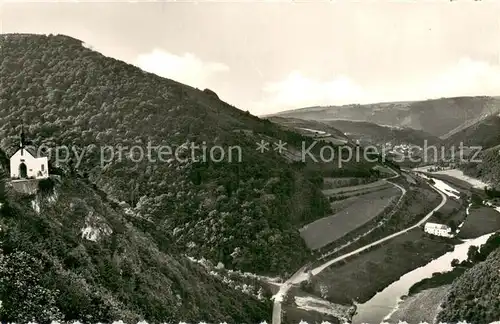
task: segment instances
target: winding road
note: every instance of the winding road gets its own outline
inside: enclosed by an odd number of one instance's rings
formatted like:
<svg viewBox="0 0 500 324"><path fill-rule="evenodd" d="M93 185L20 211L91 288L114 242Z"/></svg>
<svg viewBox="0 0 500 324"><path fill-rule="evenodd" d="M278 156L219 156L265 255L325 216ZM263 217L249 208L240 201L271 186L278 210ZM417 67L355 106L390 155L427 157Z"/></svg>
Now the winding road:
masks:
<svg viewBox="0 0 500 324"><path fill-rule="evenodd" d="M312 275L315 276L330 266L345 259L360 253L375 246L379 245L385 242L408 232L424 224L432 215L446 204L447 200L447 196L443 192L433 185L429 185L442 196L442 202L430 212L416 224L398 232L394 233L376 241L366 245L358 249L333 259L328 261L317 267L311 270ZM279 292L275 296L273 306L272 324L281 324L282 314L282 302L285 298L291 286L298 284L306 280L308 276L306 270L309 265L305 265L295 273L281 285ZM393 184L401 188L406 192L402 187L391 182ZM396 175L390 178L391 179L395 178L400 175Z"/></svg>

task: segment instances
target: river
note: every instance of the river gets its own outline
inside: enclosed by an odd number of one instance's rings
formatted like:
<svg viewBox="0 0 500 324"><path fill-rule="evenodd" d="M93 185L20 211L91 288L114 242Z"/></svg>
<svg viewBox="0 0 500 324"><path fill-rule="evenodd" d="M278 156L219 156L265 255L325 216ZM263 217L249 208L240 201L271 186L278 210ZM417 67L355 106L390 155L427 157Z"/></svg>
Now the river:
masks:
<svg viewBox="0 0 500 324"><path fill-rule="evenodd" d="M423 266L403 275L399 280L393 283L377 294L366 303L357 305L357 313L353 318L352 323L355 324L367 323L374 324L383 322L384 318L391 313L397 306L398 302L402 296L408 294L409 288L423 279L431 277L433 273L447 271L452 269L451 262L454 258L462 261L466 259L469 247L473 245L478 246L483 245L493 233L469 240L466 240L462 243L455 246L453 251L447 253Z"/></svg>

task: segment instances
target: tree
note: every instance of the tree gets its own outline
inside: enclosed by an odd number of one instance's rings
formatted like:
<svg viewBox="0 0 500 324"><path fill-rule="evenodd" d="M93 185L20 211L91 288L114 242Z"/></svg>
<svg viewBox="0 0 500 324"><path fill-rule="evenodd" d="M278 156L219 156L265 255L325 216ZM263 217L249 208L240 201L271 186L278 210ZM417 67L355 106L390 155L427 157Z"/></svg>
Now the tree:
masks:
<svg viewBox="0 0 500 324"><path fill-rule="evenodd" d="M455 221L453 220L449 220L447 223L447 224L450 228L452 232L455 232L457 229L457 225Z"/></svg>
<svg viewBox="0 0 500 324"><path fill-rule="evenodd" d="M6 190L5 186L6 184L5 177L6 179L5 173L1 167L0 168L0 203L5 203L6 199Z"/></svg>
<svg viewBox="0 0 500 324"><path fill-rule="evenodd" d="M461 262L457 259L453 259L451 262L451 266L454 268L458 266L460 263Z"/></svg>
<svg viewBox="0 0 500 324"><path fill-rule="evenodd" d="M467 255L468 259L467 257L468 262L473 263L475 263L477 260L479 256L479 248L476 246L470 246Z"/></svg>
<svg viewBox="0 0 500 324"><path fill-rule="evenodd" d="M3 166L4 169L7 169L9 166L9 159L6 154L1 148L0 150L0 168L1 170Z"/></svg>
<svg viewBox="0 0 500 324"><path fill-rule="evenodd" d="M295 299L292 293L288 292L283 298L283 304L286 305L294 305L295 303Z"/></svg>
<svg viewBox="0 0 500 324"><path fill-rule="evenodd" d="M472 193L471 197L471 201L473 205L482 205L483 201L483 199L478 195L476 193Z"/></svg>
<svg viewBox="0 0 500 324"><path fill-rule="evenodd" d="M2 321L13 322L22 322L24 323L34 321L40 323L63 320L63 315L56 306L57 291L53 291L44 287L40 283L40 277L43 267L40 260L24 252L15 252L7 255L0 255L0 299L2 302L0 309L0 317Z"/></svg>

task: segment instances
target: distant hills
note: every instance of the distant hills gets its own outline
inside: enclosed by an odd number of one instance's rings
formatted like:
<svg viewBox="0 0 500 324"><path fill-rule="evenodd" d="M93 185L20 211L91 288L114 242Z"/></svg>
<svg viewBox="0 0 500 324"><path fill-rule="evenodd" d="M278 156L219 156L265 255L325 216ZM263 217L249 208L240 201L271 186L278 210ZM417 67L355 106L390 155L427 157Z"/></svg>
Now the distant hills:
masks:
<svg viewBox="0 0 500 324"><path fill-rule="evenodd" d="M325 123L320 121L312 120L306 120L295 118L275 116L270 116L268 120L294 131L313 138L327 140L331 141L335 143L345 143L349 142L353 138L348 136L342 131L336 128L332 127L329 123Z"/></svg>
<svg viewBox="0 0 500 324"><path fill-rule="evenodd" d="M440 142L439 138L433 135L420 130L416 130L408 127L399 127L383 126L370 122L343 120L329 120L324 122L340 130L350 137L361 142L370 143L386 143L391 142L394 144L406 144L423 145L425 140L430 144L435 144Z"/></svg>
<svg viewBox="0 0 500 324"><path fill-rule="evenodd" d="M493 97L482 96L478 97L465 97L447 98L419 101L379 103L362 105L357 104L341 106L320 106L303 108L276 113L279 116L323 121L336 120L362 121L396 127L406 127L423 131L437 137L446 136L450 132L463 125L482 116L494 115L500 113L500 97Z"/></svg>
<svg viewBox="0 0 500 324"><path fill-rule="evenodd" d="M429 145L436 145L445 152L449 152L454 147L456 152L461 144L465 146L482 146L481 163L467 163L460 166L470 176L481 178L500 187L500 97L477 96L479 97L461 97L409 102L380 103L363 105L325 106L308 107L281 112L266 118L293 118L319 122L337 129L353 140L358 140L363 143L383 145L387 143L394 145L404 144L422 146L426 140Z"/></svg>

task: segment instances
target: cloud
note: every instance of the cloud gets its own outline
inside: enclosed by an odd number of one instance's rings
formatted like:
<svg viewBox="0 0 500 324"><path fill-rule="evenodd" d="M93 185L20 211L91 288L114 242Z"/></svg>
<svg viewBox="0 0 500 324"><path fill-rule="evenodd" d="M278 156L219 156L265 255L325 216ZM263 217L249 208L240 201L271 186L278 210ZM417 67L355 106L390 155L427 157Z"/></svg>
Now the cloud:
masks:
<svg viewBox="0 0 500 324"><path fill-rule="evenodd" d="M263 100L254 104L254 109L256 113L264 113L273 110L280 110L317 105L346 104L352 103L365 95L364 89L347 76L337 76L329 80L324 81L311 79L305 76L298 71L293 71L281 81L271 82L266 83L263 88Z"/></svg>
<svg viewBox="0 0 500 324"><path fill-rule="evenodd" d="M137 58L135 65L148 72L154 73L160 76L171 79L195 87L203 89L209 87L210 81L216 75L220 73L229 71L229 67L223 63L215 62L205 62L193 54L187 52L181 56L177 55L158 49L154 49L151 53L141 54Z"/></svg>
<svg viewBox="0 0 500 324"><path fill-rule="evenodd" d="M500 65L494 65L484 61L473 60L469 58L464 58L446 68L418 82L414 81L412 76L402 74L401 80L385 80L385 84L362 85L348 76L342 75L334 76L328 80L319 80L307 77L298 71L293 71L280 81L266 83L263 87L261 100L251 104L252 112L259 114L265 114L290 109L312 106L316 106L372 103L388 101L422 100L446 97L487 95L496 96L500 95Z"/></svg>
<svg viewBox="0 0 500 324"><path fill-rule="evenodd" d="M500 95L500 65L493 65L483 61L478 61L467 58L463 58L455 65L449 68L435 78L427 85L422 85L423 91L429 97L472 96L483 95Z"/></svg>

